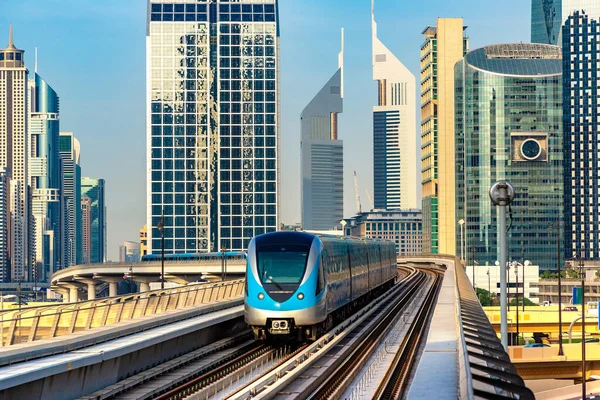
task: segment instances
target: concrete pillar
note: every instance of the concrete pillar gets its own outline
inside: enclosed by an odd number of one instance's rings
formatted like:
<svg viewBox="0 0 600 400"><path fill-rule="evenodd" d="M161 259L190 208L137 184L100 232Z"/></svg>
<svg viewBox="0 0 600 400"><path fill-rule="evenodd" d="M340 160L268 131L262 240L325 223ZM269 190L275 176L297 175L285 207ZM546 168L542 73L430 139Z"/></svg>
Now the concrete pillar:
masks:
<svg viewBox="0 0 600 400"><path fill-rule="evenodd" d="M149 282L140 282L140 292L145 292L150 291L150 286Z"/></svg>
<svg viewBox="0 0 600 400"><path fill-rule="evenodd" d="M109 282L109 297L114 297L118 295L117 286L117 282Z"/></svg>
<svg viewBox="0 0 600 400"><path fill-rule="evenodd" d="M94 300L96 296L96 292L95 283L87 283L88 294L87 299L88 300Z"/></svg>
<svg viewBox="0 0 600 400"><path fill-rule="evenodd" d="M74 286L73 286L69 288L69 302L75 302L79 301L78 296L78 288Z"/></svg>

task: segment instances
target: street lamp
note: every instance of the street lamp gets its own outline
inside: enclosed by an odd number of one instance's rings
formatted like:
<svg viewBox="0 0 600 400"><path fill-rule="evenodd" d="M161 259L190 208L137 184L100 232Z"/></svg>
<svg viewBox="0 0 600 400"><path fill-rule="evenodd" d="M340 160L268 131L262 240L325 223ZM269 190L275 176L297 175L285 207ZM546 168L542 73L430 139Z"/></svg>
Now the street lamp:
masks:
<svg viewBox="0 0 600 400"><path fill-rule="evenodd" d="M491 292L491 284L490 273L490 269L488 266L487 270L488 282L488 305L490 306L492 305Z"/></svg>
<svg viewBox="0 0 600 400"><path fill-rule="evenodd" d="M564 356L562 338L562 308L561 301L562 295L561 278L560 255L560 221L557 220L549 226L549 231L551 235L552 233L554 224L557 224L556 234L557 240L557 262L558 284L558 301L559 323L559 356Z"/></svg>
<svg viewBox="0 0 600 400"><path fill-rule="evenodd" d="M157 225L157 229L161 232L161 243L162 247L161 266L161 275L160 279L161 285L161 290L164 289L164 263L165 255L164 234L164 211L161 216L161 218Z"/></svg>
<svg viewBox="0 0 600 400"><path fill-rule="evenodd" d="M465 245L464 240L463 227L465 223L465 221L464 219L460 219L458 222L460 226L460 230L461 242L460 244L461 248L461 260L464 261L464 247Z"/></svg>
<svg viewBox="0 0 600 400"><path fill-rule="evenodd" d="M476 288L475 281L475 259L474 257L476 249L473 245L471 248L472 258L471 258L473 266L472 265L473 275L473 286L474 292Z"/></svg>
<svg viewBox="0 0 600 400"><path fill-rule="evenodd" d="M514 263L514 269L516 280L516 333L517 344L518 346L519 330L519 290L518 271L518 267L519 263L515 262Z"/></svg>
<svg viewBox="0 0 600 400"><path fill-rule="evenodd" d="M222 281L224 282L226 278L226 261L225 257L226 247L224 243L223 243L221 248L222 264L221 263L222 271Z"/></svg>
<svg viewBox="0 0 600 400"><path fill-rule="evenodd" d="M579 265L580 273L582 288L582 294L581 298L582 306L582 399L586 399L586 359L585 361L586 355L585 330L585 278L586 278L584 266L584 254L583 251L579 259ZM574 258L578 258L576 254L574 254Z"/></svg>

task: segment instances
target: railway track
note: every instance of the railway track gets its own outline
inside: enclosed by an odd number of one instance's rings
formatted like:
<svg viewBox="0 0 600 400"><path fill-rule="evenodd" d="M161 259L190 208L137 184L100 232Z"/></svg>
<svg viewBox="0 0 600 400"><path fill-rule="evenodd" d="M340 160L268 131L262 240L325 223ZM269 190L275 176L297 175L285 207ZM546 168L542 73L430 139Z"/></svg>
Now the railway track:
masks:
<svg viewBox="0 0 600 400"><path fill-rule="evenodd" d="M226 398L231 395L236 396L235 392L249 392L248 398L253 397L260 392L257 388L265 377L280 376L279 367L288 364L301 365L300 360L305 360L316 351L309 349L315 346L319 347L323 337L315 343L296 346L289 344L271 345L251 340L248 332L233 338L225 339L143 372L93 394L82 398L87 400L96 399L195 399ZM404 296L407 300L419 284L425 279L425 275L410 267L399 268L402 279L394 288L374 301L379 306L390 303L388 294L392 292L405 291ZM362 314L367 320L373 305L368 305L349 319L355 321ZM334 335L347 329L348 320L334 328ZM377 340L374 336L372 344Z"/></svg>
<svg viewBox="0 0 600 400"><path fill-rule="evenodd" d="M253 398L278 399L300 398L307 399L339 398L357 374L366 363L374 350L389 331L405 306L412 302L419 289L429 281L432 293L437 294L437 287L432 283L439 282L439 274L435 272L425 272L413 269L410 275L401 283L357 314L314 343L301 353L243 390L232 396L232 400ZM425 314L424 321L428 320Z"/></svg>

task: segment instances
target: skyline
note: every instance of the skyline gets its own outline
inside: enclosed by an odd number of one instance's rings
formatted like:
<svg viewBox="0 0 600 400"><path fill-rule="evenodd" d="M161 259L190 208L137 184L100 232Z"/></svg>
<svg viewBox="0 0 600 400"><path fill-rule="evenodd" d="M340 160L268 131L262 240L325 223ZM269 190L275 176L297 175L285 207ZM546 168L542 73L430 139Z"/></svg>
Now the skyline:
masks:
<svg viewBox="0 0 600 400"><path fill-rule="evenodd" d="M34 62L34 45L38 47L38 71L61 95L61 131L72 131L80 138L82 167L86 175L105 179L107 184L108 229L108 259L118 260L118 246L127 240L136 240L146 217L145 200L145 42L146 2L137 0L125 6L115 0L104 2L102 6L74 1L51 0L8 5L0 20L0 42L8 40L8 23L13 22L16 47L24 48L27 67L32 71ZM370 2L335 8L337 2L302 1L290 0L280 5L281 36L281 158L282 162L281 223L300 222L300 113L319 87L326 83L331 71L336 67L336 55L339 51L339 28L346 29L346 81L345 112L340 118L340 139L344 140L345 177L344 218L355 214L353 171L357 170L361 198L364 208L371 208L364 191L366 187L373 195L372 146L372 107L377 97L377 84L371 80ZM428 25L433 25L437 17L464 17L473 50L488 44L529 41L530 5L511 0L510 6L493 4L484 12L468 8L472 2L464 1L449 5L437 0L432 6L437 15L420 16L418 5L379 0L375 10L380 38L416 77L419 72L419 51L422 40L421 32ZM103 155L109 148L115 156L104 162ZM493 21L477 15L495 15ZM70 37L72 31L81 31L82 35ZM404 27L400 33L396 32L398 26ZM369 154L361 158L361 150ZM99 122L89 124L96 117ZM107 140L96 140L99 135ZM517 14L522 20L514 20Z"/></svg>

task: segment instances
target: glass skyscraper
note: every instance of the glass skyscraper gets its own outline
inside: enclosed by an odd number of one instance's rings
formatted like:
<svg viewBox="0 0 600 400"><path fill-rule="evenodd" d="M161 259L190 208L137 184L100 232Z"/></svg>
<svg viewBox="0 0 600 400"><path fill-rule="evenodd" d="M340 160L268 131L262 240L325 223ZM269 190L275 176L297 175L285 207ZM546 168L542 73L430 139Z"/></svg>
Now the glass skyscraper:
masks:
<svg viewBox="0 0 600 400"><path fill-rule="evenodd" d="M59 99L57 94L36 71L29 83L29 137L31 148L29 162L29 175L32 194L32 214L35 219L36 257L36 269L42 280L47 280L55 272L63 268L66 264L64 251L62 193L62 163L59 153Z"/></svg>
<svg viewBox="0 0 600 400"><path fill-rule="evenodd" d="M308 230L329 230L339 227L343 216L343 141L338 138L338 114L343 111L343 30L342 32L342 50L339 55L337 71L306 107L301 114L301 168L302 202L302 228Z"/></svg>
<svg viewBox="0 0 600 400"><path fill-rule="evenodd" d="M565 256L570 258L576 255L588 260L600 260L600 138L599 133L600 111L599 93L600 51L600 19L592 17L583 11L575 11L567 19L562 29L563 73L563 112L565 156L564 169L565 193L564 191ZM600 4L597 3L597 12L600 12Z"/></svg>
<svg viewBox="0 0 600 400"><path fill-rule="evenodd" d="M562 46L562 28L565 22L574 11L584 11L586 15L597 20L600 16L600 3L596 0L532 0L532 5L531 42L536 43L552 44Z"/></svg>
<svg viewBox="0 0 600 400"><path fill-rule="evenodd" d="M279 38L277 0L181 0L173 2L151 0L148 4L147 43L147 194L148 252L160 252L162 238L157 226L164 214L165 252L170 253L187 253L216 251L224 247L229 250L245 250L253 236L276 230L278 225L279 65Z"/></svg>
<svg viewBox="0 0 600 400"><path fill-rule="evenodd" d="M556 237L549 235L549 225L563 218L563 155L561 53L556 45L522 44L491 45L470 52L455 65L456 205L456 217L465 219L467 254L474 247L473 257L482 265L486 263L493 265L499 258L497 237L499 225L504 222L497 219L497 209L489 199L489 189L496 180L507 180L515 187L516 195L509 213L511 220L508 235L509 261L514 260L522 262L525 258L542 269L556 268ZM460 243L459 233L456 242Z"/></svg>
<svg viewBox="0 0 600 400"><path fill-rule="evenodd" d="M81 181L82 217L82 227L83 257L85 263L89 258L89 263L102 263L106 261L106 217L105 194L105 183L104 179L99 179L83 177Z"/></svg>
<svg viewBox="0 0 600 400"><path fill-rule="evenodd" d="M61 132L59 138L59 153L63 163L63 210L65 231L64 236L64 251L67 262L66 266L70 266L80 264L82 259L82 215L80 207L81 197L81 170L79 158L80 158L80 144L72 132Z"/></svg>

